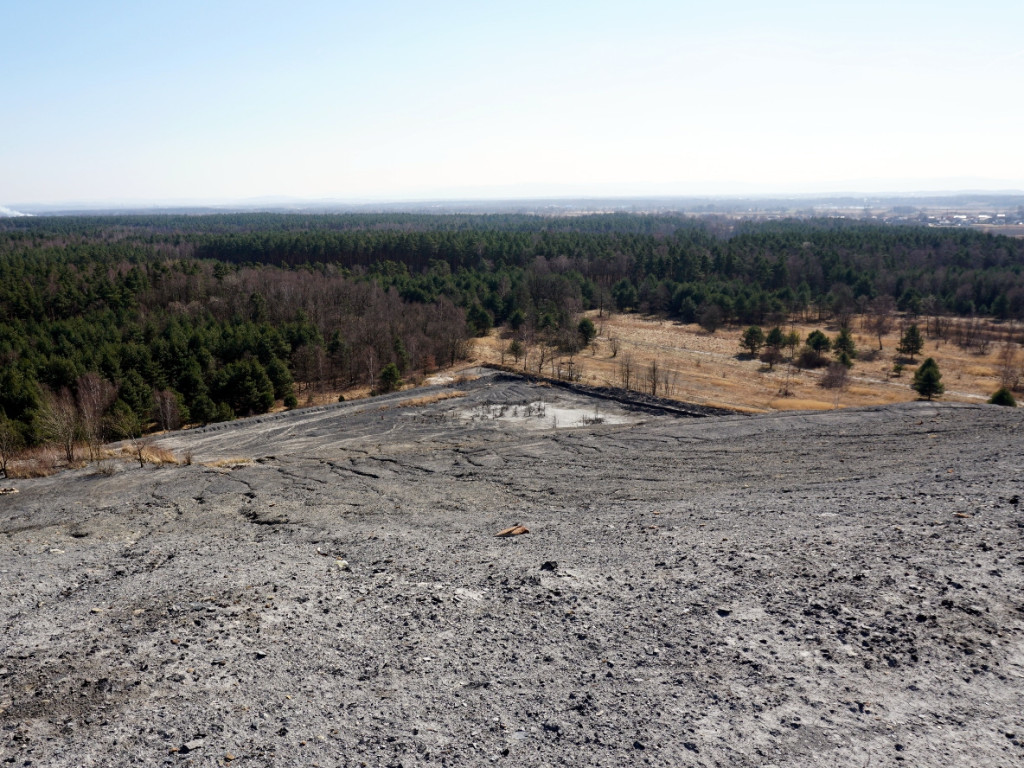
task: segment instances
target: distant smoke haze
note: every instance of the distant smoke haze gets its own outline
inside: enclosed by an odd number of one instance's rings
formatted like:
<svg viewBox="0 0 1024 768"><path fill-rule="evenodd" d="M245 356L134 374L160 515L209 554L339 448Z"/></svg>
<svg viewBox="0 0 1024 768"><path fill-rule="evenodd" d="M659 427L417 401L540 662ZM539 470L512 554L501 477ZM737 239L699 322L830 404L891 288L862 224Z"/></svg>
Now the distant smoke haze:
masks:
<svg viewBox="0 0 1024 768"><path fill-rule="evenodd" d="M30 216L32 215L8 208L4 206L0 205L0 217L17 217Z"/></svg>

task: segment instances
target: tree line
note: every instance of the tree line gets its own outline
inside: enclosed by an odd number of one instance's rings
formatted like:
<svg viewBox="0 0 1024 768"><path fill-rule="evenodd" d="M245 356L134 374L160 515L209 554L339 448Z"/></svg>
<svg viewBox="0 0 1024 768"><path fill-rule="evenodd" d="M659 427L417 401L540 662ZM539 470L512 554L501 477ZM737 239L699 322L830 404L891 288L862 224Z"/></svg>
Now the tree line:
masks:
<svg viewBox="0 0 1024 768"><path fill-rule="evenodd" d="M590 309L661 314L713 329L724 322L772 327L795 315L823 318L877 308L880 319L894 312L1024 319L1024 241L972 231L883 226L833 219L759 223L669 215L578 216L369 214L349 215L234 214L230 215L23 218L0 221L0 414L26 443L40 442L55 430L46 425L59 399L83 413L80 393L95 387L95 375L114 392L107 411L127 412L152 425L210 421L266 411L275 401L293 405L309 391L379 384L387 365L389 387L405 375L452 363L463 354L466 340L499 324L512 328L519 337L569 347L580 343L579 312Z"/></svg>

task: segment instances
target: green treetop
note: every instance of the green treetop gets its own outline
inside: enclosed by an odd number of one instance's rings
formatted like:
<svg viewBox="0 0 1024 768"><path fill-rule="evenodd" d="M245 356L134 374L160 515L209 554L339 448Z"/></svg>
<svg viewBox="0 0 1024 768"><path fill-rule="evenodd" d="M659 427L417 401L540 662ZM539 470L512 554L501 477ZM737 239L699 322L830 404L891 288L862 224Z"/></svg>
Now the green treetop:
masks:
<svg viewBox="0 0 1024 768"><path fill-rule="evenodd" d="M923 398L930 400L935 396L941 395L944 391L944 386L941 382L941 374L935 359L928 357L915 372L911 386Z"/></svg>

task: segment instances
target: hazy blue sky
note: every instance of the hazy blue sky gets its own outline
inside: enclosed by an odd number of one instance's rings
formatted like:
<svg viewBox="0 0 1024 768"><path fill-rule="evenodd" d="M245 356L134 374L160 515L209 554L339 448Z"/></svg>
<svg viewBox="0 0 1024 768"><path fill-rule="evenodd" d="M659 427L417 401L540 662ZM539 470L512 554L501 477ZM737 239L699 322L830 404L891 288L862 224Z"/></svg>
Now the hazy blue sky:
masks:
<svg viewBox="0 0 1024 768"><path fill-rule="evenodd" d="M776 1L486 2L303 2L109 2L1 0L0 203L212 201L268 196L356 200L470 196L940 189L953 187L1024 188L1024 1Z"/></svg>

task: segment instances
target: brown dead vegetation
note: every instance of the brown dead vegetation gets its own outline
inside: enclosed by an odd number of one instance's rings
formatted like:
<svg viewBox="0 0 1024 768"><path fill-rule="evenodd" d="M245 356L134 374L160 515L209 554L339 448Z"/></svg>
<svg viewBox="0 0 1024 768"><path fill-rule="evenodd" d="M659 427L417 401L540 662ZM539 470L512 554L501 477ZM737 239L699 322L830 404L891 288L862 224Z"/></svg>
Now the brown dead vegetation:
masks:
<svg viewBox="0 0 1024 768"><path fill-rule="evenodd" d="M382 406L381 410L389 410L393 408L420 407L455 398L465 397L466 393L462 391L453 390L451 391L445 391L429 395L402 401L398 403Z"/></svg>
<svg viewBox="0 0 1024 768"><path fill-rule="evenodd" d="M850 325L859 355L839 396L819 386L828 369L799 369L786 360L771 367L741 354L739 343L745 326L732 326L709 334L698 326L632 314L599 316L588 312L599 332L593 345L574 355L559 354L554 348L528 344L516 369L537 373L539 363L545 376L572 369L576 381L595 386L625 386L666 398L750 412L831 409L837 407L880 405L914 400L917 396L910 386L914 369L928 356L937 360L946 388L945 401L982 402L1001 386L1024 387L1024 326L975 318L893 317L892 323L879 329L870 316L851 316ZM477 362L500 363L503 355L508 365L507 341L498 330L476 342L472 353ZM927 340L923 352L912 361L901 358L895 351L901 334L911 322L916 322ZM785 324L783 331L795 331L802 340L817 328L833 339L840 329L830 322L799 322ZM900 376L893 373L897 362L905 366Z"/></svg>
<svg viewBox="0 0 1024 768"><path fill-rule="evenodd" d="M46 477L54 474L62 469L60 450L56 446L44 445L23 450L8 463L6 477L13 479L26 479Z"/></svg>
<svg viewBox="0 0 1024 768"><path fill-rule="evenodd" d="M212 468L233 469L251 465L255 462L250 458L244 457L231 457L227 458L223 458L202 462L201 465Z"/></svg>

